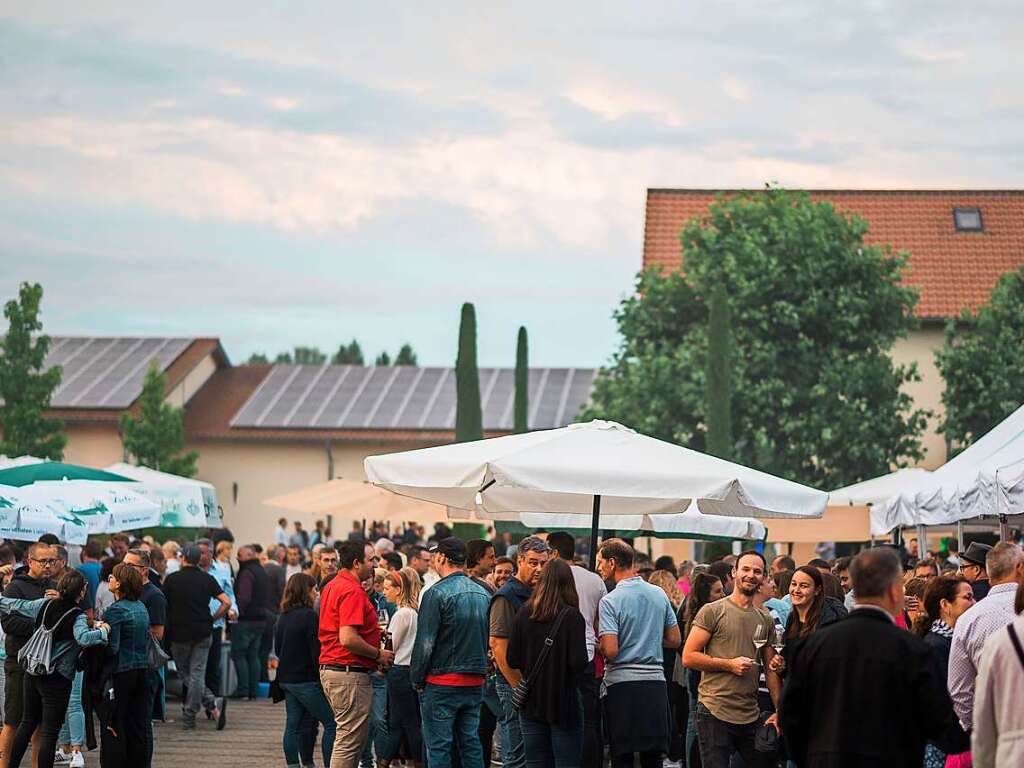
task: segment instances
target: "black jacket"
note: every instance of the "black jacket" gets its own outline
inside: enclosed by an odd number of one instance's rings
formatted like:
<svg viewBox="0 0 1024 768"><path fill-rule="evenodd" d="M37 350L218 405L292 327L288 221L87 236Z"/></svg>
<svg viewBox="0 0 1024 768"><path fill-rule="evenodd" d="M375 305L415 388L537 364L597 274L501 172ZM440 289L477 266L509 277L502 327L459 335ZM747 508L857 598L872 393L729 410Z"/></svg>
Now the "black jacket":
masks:
<svg viewBox="0 0 1024 768"><path fill-rule="evenodd" d="M789 648L788 675L780 708L781 726L794 761L803 768L920 768L926 740L934 742L948 752L962 752L970 746L957 724L949 696L938 674L934 654L921 638L896 626L881 612L868 608L854 610L847 618L822 629Z"/></svg>
<svg viewBox="0 0 1024 768"><path fill-rule="evenodd" d="M268 575L258 560L252 559L239 564L238 574L235 581L235 597L239 610L238 621L261 621L265 619L267 598L270 587L270 581Z"/></svg>
<svg viewBox="0 0 1024 768"><path fill-rule="evenodd" d="M822 607L822 611L818 625L819 629L832 624L848 616L848 611L840 600L830 597L826 597Z"/></svg>
<svg viewBox="0 0 1024 768"><path fill-rule="evenodd" d="M5 648L8 659L16 659L18 653L34 632L36 628L35 620L21 615L13 613L0 618L0 624L6 634ZM52 583L48 580L37 580L29 576L26 571L15 575L3 593L4 597L34 600L42 598L46 589L52 588Z"/></svg>

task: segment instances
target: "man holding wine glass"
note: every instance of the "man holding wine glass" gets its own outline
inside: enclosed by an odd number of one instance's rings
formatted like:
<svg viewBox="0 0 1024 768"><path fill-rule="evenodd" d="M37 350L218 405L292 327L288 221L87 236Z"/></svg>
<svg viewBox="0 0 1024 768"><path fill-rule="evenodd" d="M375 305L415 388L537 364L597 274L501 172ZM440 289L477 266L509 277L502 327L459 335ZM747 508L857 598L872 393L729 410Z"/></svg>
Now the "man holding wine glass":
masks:
<svg viewBox="0 0 1024 768"><path fill-rule="evenodd" d="M777 635L771 614L759 607L756 598L765 579L767 569L764 556L751 550L740 555L733 568L734 590L728 597L704 606L695 617L683 653L684 666L702 672L698 695L696 727L703 768L728 768L733 753L739 753L747 766L754 767L761 763L762 757L755 749L755 738L760 712L757 698L759 678L762 671L773 703L777 708L781 690L781 681L771 667ZM778 729L777 715L773 714L765 721Z"/></svg>

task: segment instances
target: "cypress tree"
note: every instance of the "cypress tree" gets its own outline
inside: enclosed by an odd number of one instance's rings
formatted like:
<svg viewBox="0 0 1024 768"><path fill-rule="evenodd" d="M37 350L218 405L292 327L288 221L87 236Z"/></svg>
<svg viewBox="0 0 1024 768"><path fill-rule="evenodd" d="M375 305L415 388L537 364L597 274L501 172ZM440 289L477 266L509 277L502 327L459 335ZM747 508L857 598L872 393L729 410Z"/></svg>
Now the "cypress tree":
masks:
<svg viewBox="0 0 1024 768"><path fill-rule="evenodd" d="M524 433L528 431L528 391L529 379L528 356L528 344L527 331L525 327L520 327L518 331L516 354L515 375L514 426L513 433Z"/></svg>
<svg viewBox="0 0 1024 768"><path fill-rule="evenodd" d="M732 386L732 351L731 324L728 294L723 284L717 284L711 294L708 318L708 346L706 367L705 402L707 435L706 448L709 454L731 460L733 449L731 392Z"/></svg>
<svg viewBox="0 0 1024 768"><path fill-rule="evenodd" d="M462 305L459 338L458 355L456 363L456 441L461 442L482 439L483 434L481 402L476 350L476 328L475 309L472 303L467 302Z"/></svg>

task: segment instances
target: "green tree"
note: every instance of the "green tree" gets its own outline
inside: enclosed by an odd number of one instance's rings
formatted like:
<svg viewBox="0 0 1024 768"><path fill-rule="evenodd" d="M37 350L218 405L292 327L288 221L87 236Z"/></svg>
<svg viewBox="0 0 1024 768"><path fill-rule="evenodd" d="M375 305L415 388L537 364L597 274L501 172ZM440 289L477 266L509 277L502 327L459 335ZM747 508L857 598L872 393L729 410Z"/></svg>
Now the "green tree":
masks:
<svg viewBox="0 0 1024 768"><path fill-rule="evenodd" d="M375 360L375 366L391 366L391 360L390 356L386 351L382 351Z"/></svg>
<svg viewBox="0 0 1024 768"><path fill-rule="evenodd" d="M61 421L44 418L44 413L50 406L51 399L61 381L62 371L58 365L44 370L45 360L50 347L50 337L42 334L32 337L42 329L39 313L43 290L40 284L21 283L18 300L9 300L4 306L4 314L9 323L7 334L0 341L0 427L3 433L0 452L12 456L29 455L56 460L61 460L66 441Z"/></svg>
<svg viewBox="0 0 1024 768"><path fill-rule="evenodd" d="M397 366L418 366L418 361L417 356L413 348L409 343L405 343L400 348L393 363Z"/></svg>
<svg viewBox="0 0 1024 768"><path fill-rule="evenodd" d="M353 338L349 345L341 344L338 350L333 357L331 363L336 364L356 365L360 366L365 365L363 353L357 340Z"/></svg>
<svg viewBox="0 0 1024 768"><path fill-rule="evenodd" d="M710 298L708 325L708 348L705 379L706 445L707 452L720 458L731 459L733 450L732 413L732 391L731 387L732 359L730 315L729 299L724 286L719 284L713 287Z"/></svg>
<svg viewBox="0 0 1024 768"><path fill-rule="evenodd" d="M681 233L684 273L641 273L635 295L623 301L615 315L623 342L595 384L593 403L583 416L615 419L648 434L702 450L707 450L705 391L709 295L720 284L730 297L733 347L743 353L732 357L734 460L821 488L836 487L890 471L890 466L922 458L921 439L928 413L914 408L902 385L920 379L914 366L895 365L889 354L894 342L912 329L916 291L898 282L906 256L863 241L869 226L861 219L836 212L831 204L813 202L807 194L770 188L762 192L719 197L704 218L690 220Z"/></svg>
<svg viewBox="0 0 1024 768"><path fill-rule="evenodd" d="M476 350L476 328L475 309L472 303L467 302L462 305L459 335L458 354L456 364L456 442L483 439L481 400Z"/></svg>
<svg viewBox="0 0 1024 768"><path fill-rule="evenodd" d="M252 353L247 361L248 365L268 364L269 362L267 355L261 352Z"/></svg>
<svg viewBox="0 0 1024 768"><path fill-rule="evenodd" d="M523 433L529 431L528 422L529 369L528 364L528 338L526 328L521 326L518 331L517 338L515 372L514 380L515 384L514 403L514 420L513 433Z"/></svg>
<svg viewBox="0 0 1024 768"><path fill-rule="evenodd" d="M134 458L136 463L157 470L186 477L195 476L198 453L194 451L183 453L185 442L182 420L183 410L164 402L166 383L164 375L154 362L147 372L139 400L139 415L137 419L127 413L122 415L120 423L125 450Z"/></svg>
<svg viewBox="0 0 1024 768"><path fill-rule="evenodd" d="M293 358L291 353L286 351L287 352L281 352L277 354L274 360L275 364L293 364Z"/></svg>
<svg viewBox="0 0 1024 768"><path fill-rule="evenodd" d="M307 365L321 365L327 361L327 355L319 349L315 347L298 346L294 348L293 357L294 363L298 365L306 364Z"/></svg>
<svg viewBox="0 0 1024 768"><path fill-rule="evenodd" d="M945 408L945 421L942 427L954 452L958 452L985 434L1024 403L1024 278L1024 268L1001 276L987 304L980 308L974 316L966 311L959 322L947 325L947 343L945 348L936 352L936 363L946 385L941 399Z"/></svg>

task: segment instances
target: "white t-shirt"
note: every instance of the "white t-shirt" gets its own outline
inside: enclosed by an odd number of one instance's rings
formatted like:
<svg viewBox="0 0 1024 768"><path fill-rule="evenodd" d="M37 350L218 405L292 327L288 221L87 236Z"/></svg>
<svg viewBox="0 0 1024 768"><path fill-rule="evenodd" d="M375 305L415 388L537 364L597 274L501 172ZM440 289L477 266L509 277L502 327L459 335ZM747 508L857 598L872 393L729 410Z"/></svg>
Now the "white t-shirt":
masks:
<svg viewBox="0 0 1024 768"><path fill-rule="evenodd" d="M394 664L400 666L408 666L411 662L411 658L417 630L418 615L416 611L408 607L400 607L389 620L388 629L392 635L393 647L395 654Z"/></svg>
<svg viewBox="0 0 1024 768"><path fill-rule="evenodd" d="M584 618L586 625L586 637L588 660L593 661L595 653L596 640L595 623L600 601L607 593L607 588L599 575L577 565L573 565L572 570L579 601L579 609Z"/></svg>

